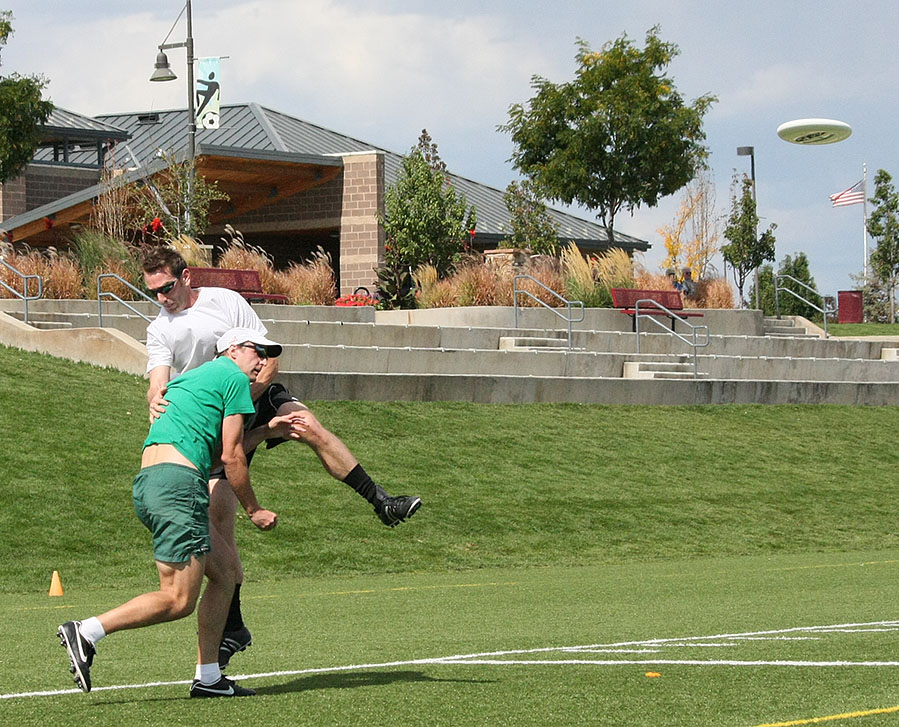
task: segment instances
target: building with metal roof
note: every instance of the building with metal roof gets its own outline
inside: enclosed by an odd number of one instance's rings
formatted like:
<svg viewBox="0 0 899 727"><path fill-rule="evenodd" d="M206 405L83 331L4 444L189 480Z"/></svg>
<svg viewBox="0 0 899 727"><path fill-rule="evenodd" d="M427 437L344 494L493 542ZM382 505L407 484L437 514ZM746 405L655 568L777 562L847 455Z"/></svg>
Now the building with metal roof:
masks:
<svg viewBox="0 0 899 727"><path fill-rule="evenodd" d="M247 243L265 249L279 265L304 260L319 245L333 256L342 293L374 284L374 270L383 259L383 231L375 216L383 207L384 190L398 178L402 155L254 103L222 105L219 129L197 128L196 161L197 171L229 195L229 201L212 207L207 242L216 242L227 224L241 231ZM164 167L163 157L185 157L188 134L185 109L103 115L92 118L57 109L45 128L45 139L23 176L0 186L0 224L14 240L36 245L62 245L72 226L88 222L95 201L104 190L100 174L102 165L114 165L127 181L149 177ZM503 191L450 173L450 182L478 212L474 246L481 249L499 247L511 228ZM605 227L562 211L550 209L563 243L572 240L585 252L609 249ZM648 242L614 231L614 246L630 252L648 250Z"/></svg>

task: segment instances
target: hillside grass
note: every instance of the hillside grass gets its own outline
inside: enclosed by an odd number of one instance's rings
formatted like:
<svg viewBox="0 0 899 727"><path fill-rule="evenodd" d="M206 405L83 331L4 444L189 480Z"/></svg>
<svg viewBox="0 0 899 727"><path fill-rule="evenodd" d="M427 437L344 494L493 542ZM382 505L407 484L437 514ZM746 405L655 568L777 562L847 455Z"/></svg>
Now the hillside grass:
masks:
<svg viewBox="0 0 899 727"><path fill-rule="evenodd" d="M412 520L391 530L383 526L363 499L327 476L309 448L292 443L258 453L250 469L261 503L279 513L280 525L271 534L258 532L244 519L237 525L248 582L319 576L581 565L703 557L853 551L899 547L890 488L895 477L898 415L895 407L785 406L640 407L561 404L493 405L457 403L308 402L321 420L347 443L370 474L392 493L421 494L425 505ZM52 571L59 570L66 588L145 588L155 582L148 534L133 513L130 491L146 429L145 379L0 346L0 467L3 501L0 511L0 593L46 592Z"/></svg>

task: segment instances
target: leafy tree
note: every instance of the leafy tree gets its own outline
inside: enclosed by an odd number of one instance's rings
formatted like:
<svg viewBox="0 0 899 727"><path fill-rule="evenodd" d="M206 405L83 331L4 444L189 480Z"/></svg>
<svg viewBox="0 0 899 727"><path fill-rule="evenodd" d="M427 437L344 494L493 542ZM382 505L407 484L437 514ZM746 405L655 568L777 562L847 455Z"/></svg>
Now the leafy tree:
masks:
<svg viewBox="0 0 899 727"><path fill-rule="evenodd" d="M167 167L144 181L131 186L127 196L134 218L128 221L127 226L143 232L144 238L148 235L171 240L185 236L193 238L202 235L208 229L210 206L217 201L228 201L228 195L217 187L217 182L207 182L205 178L196 173L196 166L188 161L177 161L173 152L162 154ZM115 191L115 177L104 191L109 194Z"/></svg>
<svg viewBox="0 0 899 727"><path fill-rule="evenodd" d="M752 181L744 174L742 180L742 192L738 197L737 190L738 183L735 175L732 191L731 213L727 221L724 236L730 243L721 247L721 251L726 262L730 265L742 304L744 300L743 291L745 284L751 273L766 261L773 261L775 256L775 237L773 232L777 225L772 223L765 232L758 236L758 218L756 205L752 192Z"/></svg>
<svg viewBox="0 0 899 727"><path fill-rule="evenodd" d="M22 76L15 73L9 76L0 77L0 183L15 178L31 160L39 143L39 127L47 121L53 108L52 102L42 100L42 91L47 83L41 76ZM13 17L11 11L0 11L0 50L13 32L12 25Z"/></svg>
<svg viewBox="0 0 899 727"><path fill-rule="evenodd" d="M890 302L886 286L875 271L869 271L867 276L863 273L849 276L856 282L855 290L862 292L863 310L863 320L869 322L876 322L885 323L889 321L890 313Z"/></svg>
<svg viewBox="0 0 899 727"><path fill-rule="evenodd" d="M701 119L716 99L706 94L687 106L665 70L679 51L677 46L660 40L658 25L647 32L644 49L637 48L626 35L604 45L597 53L581 38L578 42L576 79L568 83L556 84L535 75L531 84L536 93L526 105L515 104L510 107L509 122L498 129L511 134L516 149L511 159L515 167L534 180L541 192L550 199L570 204L576 202L597 213L612 244L615 217L622 209L630 211L641 205L654 206L660 198L674 193L691 180L707 158Z"/></svg>
<svg viewBox="0 0 899 727"><path fill-rule="evenodd" d="M875 196L869 200L874 206L874 210L870 215L866 223L868 232L877 240L877 246L870 258L871 268L884 285L889 299L889 323L896 323L895 297L896 289L899 279L899 198L893 185L891 175L881 168L875 176Z"/></svg>
<svg viewBox="0 0 899 727"><path fill-rule="evenodd" d="M701 170L683 191L680 207L673 224L658 229L658 233L662 236L667 255L662 264L665 268L689 267L695 280L707 278L713 268L711 262L712 258L718 251L718 243L720 236L714 184L706 170Z"/></svg>
<svg viewBox="0 0 899 727"><path fill-rule="evenodd" d="M554 254L558 244L558 227L545 206L540 200L532 180L526 179L520 182L514 181L507 186L504 197L505 204L510 213L511 233L508 238L509 243L515 248L527 248L538 254Z"/></svg>
<svg viewBox="0 0 899 727"><path fill-rule="evenodd" d="M794 315L812 319L821 316L814 308L788 292L781 291L775 300L775 292L773 265L765 265L760 268L759 280L760 306L765 315L776 315L778 302L781 315ZM817 286L810 272L809 260L804 252L797 252L794 257L787 255L781 262L778 269L778 275L787 275L816 290ZM822 307L823 300L791 280L786 279L781 281L780 287L791 290L817 306ZM749 298L754 300L755 292L754 287L750 289Z"/></svg>
<svg viewBox="0 0 899 727"><path fill-rule="evenodd" d="M424 264L434 265L440 278L445 277L462 253L476 226L476 210L468 206L464 196L456 191L449 181L445 163L440 159L437 149L427 131L423 130L417 145L403 158L397 181L385 190L385 214L378 216L387 238L385 259L408 269L414 269Z"/></svg>

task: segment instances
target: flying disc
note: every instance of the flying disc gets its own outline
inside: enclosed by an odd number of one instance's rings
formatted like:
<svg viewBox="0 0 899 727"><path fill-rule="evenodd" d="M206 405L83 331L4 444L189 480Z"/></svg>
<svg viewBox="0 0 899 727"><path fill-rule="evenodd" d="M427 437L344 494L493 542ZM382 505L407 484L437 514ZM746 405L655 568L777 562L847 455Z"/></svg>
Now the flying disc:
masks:
<svg viewBox="0 0 899 727"><path fill-rule="evenodd" d="M851 126L841 121L826 119L800 119L781 124L777 129L778 136L787 142L803 145L819 145L835 143L848 138L852 132Z"/></svg>

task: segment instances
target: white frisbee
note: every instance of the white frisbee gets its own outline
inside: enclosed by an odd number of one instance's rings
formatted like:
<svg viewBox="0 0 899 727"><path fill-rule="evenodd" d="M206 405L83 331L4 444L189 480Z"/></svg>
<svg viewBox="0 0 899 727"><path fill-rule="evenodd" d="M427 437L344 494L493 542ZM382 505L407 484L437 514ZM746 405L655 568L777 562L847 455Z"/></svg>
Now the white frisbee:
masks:
<svg viewBox="0 0 899 727"><path fill-rule="evenodd" d="M778 136L788 142L803 145L821 145L839 142L849 137L853 131L849 125L841 121L826 119L800 119L781 124L777 129Z"/></svg>

